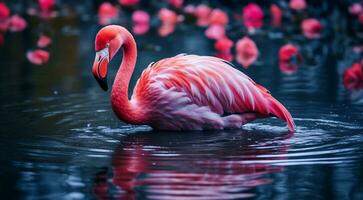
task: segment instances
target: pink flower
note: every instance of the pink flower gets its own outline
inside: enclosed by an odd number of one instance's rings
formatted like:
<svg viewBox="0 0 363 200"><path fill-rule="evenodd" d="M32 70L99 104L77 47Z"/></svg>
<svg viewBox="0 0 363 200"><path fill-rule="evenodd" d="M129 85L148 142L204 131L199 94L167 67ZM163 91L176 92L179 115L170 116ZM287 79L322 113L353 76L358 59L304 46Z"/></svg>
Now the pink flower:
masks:
<svg viewBox="0 0 363 200"><path fill-rule="evenodd" d="M282 46L279 51L279 60L282 61L290 61L292 58L293 57L298 55L299 51L297 47L291 44L287 44L283 46Z"/></svg>
<svg viewBox="0 0 363 200"><path fill-rule="evenodd" d="M320 23L317 19L309 18L311 19L307 19L303 20L302 25L301 23L301 28L305 37L311 39L315 39L320 37L320 35L322 27Z"/></svg>
<svg viewBox="0 0 363 200"><path fill-rule="evenodd" d="M361 23L359 24L363 24L363 13L361 13L358 17L358 21Z"/></svg>
<svg viewBox="0 0 363 200"><path fill-rule="evenodd" d="M49 59L49 53L46 51L40 49L36 49L38 50L30 51L26 54L28 60L33 64L37 65L41 65L47 63Z"/></svg>
<svg viewBox="0 0 363 200"><path fill-rule="evenodd" d="M113 20L117 19L119 12L118 8L117 7L112 5L112 4L108 2L105 2L101 4L98 10L99 24L102 25L106 25L111 24Z"/></svg>
<svg viewBox="0 0 363 200"><path fill-rule="evenodd" d="M119 3L124 6L133 6L139 3L139 0L119 0Z"/></svg>
<svg viewBox="0 0 363 200"><path fill-rule="evenodd" d="M228 20L228 15L223 11L219 9L214 9L211 13L209 17L209 25L213 24L214 25L220 25L224 26L228 24L229 18Z"/></svg>
<svg viewBox="0 0 363 200"><path fill-rule="evenodd" d="M354 15L358 15L362 13L363 12L363 8L362 4L358 3L355 3L351 5L348 10L349 10L350 14Z"/></svg>
<svg viewBox="0 0 363 200"><path fill-rule="evenodd" d="M281 10L277 5L273 4L270 7L270 11L272 19L272 25L276 27L282 26L281 25L282 16L282 12Z"/></svg>
<svg viewBox="0 0 363 200"><path fill-rule="evenodd" d="M5 42L5 40L3 34L0 33L0 46L3 46Z"/></svg>
<svg viewBox="0 0 363 200"><path fill-rule="evenodd" d="M290 0L289 5L290 8L294 10L302 10L306 8L306 4L305 0Z"/></svg>
<svg viewBox="0 0 363 200"><path fill-rule="evenodd" d="M237 40L236 49L236 56L237 62L241 64L244 68L247 68L255 62L258 56L259 52L256 45L254 41L252 40L247 36L246 36L238 41Z"/></svg>
<svg viewBox="0 0 363 200"><path fill-rule="evenodd" d="M298 49L297 47L291 44L287 44L283 46L282 46L279 51L279 65L280 71L284 73L285 74L292 74L296 72L298 67L298 63L294 61L298 61L302 59Z"/></svg>
<svg viewBox="0 0 363 200"><path fill-rule="evenodd" d="M279 68L282 73L289 75L293 74L297 72L298 66L296 63L286 62L279 62Z"/></svg>
<svg viewBox="0 0 363 200"><path fill-rule="evenodd" d="M148 13L144 11L140 10L136 10L138 11L134 11L132 15L133 27L133 32L138 35L141 35L147 33L150 27L149 23L150 19L150 17Z"/></svg>
<svg viewBox="0 0 363 200"><path fill-rule="evenodd" d="M52 11L54 6L55 6L55 0L38 0L38 2L40 9L41 12L50 12Z"/></svg>
<svg viewBox="0 0 363 200"><path fill-rule="evenodd" d="M184 0L168 0L169 4L176 8L181 8L183 4Z"/></svg>
<svg viewBox="0 0 363 200"><path fill-rule="evenodd" d="M194 14L196 9L194 5L190 5L190 4L186 6L185 6L183 10L184 10L185 13L190 14Z"/></svg>
<svg viewBox="0 0 363 200"><path fill-rule="evenodd" d="M9 28L11 32L18 32L22 31L27 27L27 23L21 16L17 15L13 15L10 19L10 26Z"/></svg>
<svg viewBox="0 0 363 200"><path fill-rule="evenodd" d="M343 84L347 90L357 90L363 88L363 67L362 63L355 63L349 68L345 69L344 73L343 74Z"/></svg>
<svg viewBox="0 0 363 200"><path fill-rule="evenodd" d="M137 10L133 12L132 16L132 20L134 24L149 24L150 18L149 14L146 12L141 10Z"/></svg>
<svg viewBox="0 0 363 200"><path fill-rule="evenodd" d="M45 35L41 35L37 42L37 46L41 48L44 48L50 45L52 41L53 40L49 37Z"/></svg>
<svg viewBox="0 0 363 200"><path fill-rule="evenodd" d="M178 18L177 14L173 11L165 8L161 8L163 9L160 9L158 14L159 18L162 22L164 24L172 24L174 25L179 21Z"/></svg>
<svg viewBox="0 0 363 200"><path fill-rule="evenodd" d="M262 10L258 5L254 3L251 3L249 4L243 8L243 18L245 27L250 30L254 30L253 29L262 27L263 23L263 19L264 15Z"/></svg>
<svg viewBox="0 0 363 200"><path fill-rule="evenodd" d="M207 26L209 23L209 16L211 12L211 8L203 4L199 5L195 8L195 15L197 19L197 25L203 27Z"/></svg>
<svg viewBox="0 0 363 200"><path fill-rule="evenodd" d="M219 39L214 43L214 47L217 51L222 52L230 52L230 51L233 46L233 41L226 37L224 37Z"/></svg>
<svg viewBox="0 0 363 200"><path fill-rule="evenodd" d="M173 24L163 24L163 25L159 27L158 32L161 37L165 37L169 35L174 32L175 28L175 25Z"/></svg>
<svg viewBox="0 0 363 200"><path fill-rule="evenodd" d="M225 30L224 26L218 25L212 25L208 27L205 32L205 36L210 39L214 39L217 40L221 38L225 37Z"/></svg>
<svg viewBox="0 0 363 200"><path fill-rule="evenodd" d="M0 2L0 20L3 20L9 17L10 15L10 11L6 4L2 2Z"/></svg>
<svg viewBox="0 0 363 200"><path fill-rule="evenodd" d="M218 53L214 55L219 58L220 58L229 62L232 62L233 60L233 54L230 52L218 52Z"/></svg>

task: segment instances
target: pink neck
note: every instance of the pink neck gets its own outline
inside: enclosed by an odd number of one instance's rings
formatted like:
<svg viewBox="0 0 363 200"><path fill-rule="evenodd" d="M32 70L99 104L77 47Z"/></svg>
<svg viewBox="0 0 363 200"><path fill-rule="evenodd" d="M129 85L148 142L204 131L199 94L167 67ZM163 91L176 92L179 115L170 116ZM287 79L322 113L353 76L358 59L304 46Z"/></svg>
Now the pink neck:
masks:
<svg viewBox="0 0 363 200"><path fill-rule="evenodd" d="M112 107L117 116L123 121L133 124L140 124L144 121L143 116L144 118L143 112L137 104L137 102L129 101L128 94L128 88L132 74L134 70L136 62L137 54L137 49L135 41L132 35L124 28L120 28L119 32L121 47L123 50L123 59L121 64L118 70L112 89L111 95L111 99Z"/></svg>

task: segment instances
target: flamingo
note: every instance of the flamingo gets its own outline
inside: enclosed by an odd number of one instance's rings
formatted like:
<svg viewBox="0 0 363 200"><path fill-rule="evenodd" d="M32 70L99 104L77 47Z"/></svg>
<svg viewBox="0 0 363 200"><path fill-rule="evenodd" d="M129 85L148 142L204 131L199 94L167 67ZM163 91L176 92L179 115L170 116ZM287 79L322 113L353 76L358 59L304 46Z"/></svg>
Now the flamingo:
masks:
<svg viewBox="0 0 363 200"><path fill-rule="evenodd" d="M362 60L360 64L359 62L353 64L350 68L345 69L344 73L343 74L343 83L345 88L349 90L357 90L363 88L363 62Z"/></svg>
<svg viewBox="0 0 363 200"><path fill-rule="evenodd" d="M11 15L9 22L9 30L12 32L20 32L24 30L27 26L27 21L26 23L25 19L20 16L16 14L12 16Z"/></svg>
<svg viewBox="0 0 363 200"><path fill-rule="evenodd" d="M150 27L150 15L146 12L141 10L137 10L133 12L132 17L133 26L132 28L134 33L138 35L141 35L147 33Z"/></svg>
<svg viewBox="0 0 363 200"><path fill-rule="evenodd" d="M275 116L286 122L290 131L294 131L295 127L293 119L289 111L262 86L256 83L246 75L234 68L227 61L214 57L181 54L170 58L166 58L151 64L145 69L137 82L130 101L128 95L129 83L136 64L137 54L136 43L130 32L122 26L110 25L101 29L97 34L95 40L95 59L92 69L92 73L102 89L108 91L107 80L108 64L119 50L123 48L123 59L114 81L111 93L111 107L119 119L129 124L142 125L148 125L155 129L180 131L187 130L202 130L238 128L254 119Z"/></svg>

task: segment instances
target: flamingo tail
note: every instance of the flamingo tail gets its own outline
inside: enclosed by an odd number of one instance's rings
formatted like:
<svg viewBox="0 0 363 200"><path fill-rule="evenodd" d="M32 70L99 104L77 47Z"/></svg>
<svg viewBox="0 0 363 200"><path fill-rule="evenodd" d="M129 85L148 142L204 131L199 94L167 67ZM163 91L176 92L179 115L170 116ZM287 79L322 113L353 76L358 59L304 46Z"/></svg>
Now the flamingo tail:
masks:
<svg viewBox="0 0 363 200"><path fill-rule="evenodd" d="M288 127L289 131L293 132L295 129L295 124L291 115L289 111L277 100L271 96L268 98L270 113L273 115L286 122Z"/></svg>

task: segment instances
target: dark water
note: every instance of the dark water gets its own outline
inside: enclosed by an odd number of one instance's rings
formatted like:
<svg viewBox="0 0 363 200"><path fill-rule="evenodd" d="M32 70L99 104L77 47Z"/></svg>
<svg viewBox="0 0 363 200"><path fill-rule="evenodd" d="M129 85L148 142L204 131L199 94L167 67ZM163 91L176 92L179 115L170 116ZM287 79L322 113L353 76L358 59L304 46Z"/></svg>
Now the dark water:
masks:
<svg viewBox="0 0 363 200"><path fill-rule="evenodd" d="M239 130L198 132L156 132L145 126L133 126L122 123L115 116L110 108L109 93L103 93L91 75L91 65L94 59L93 40L98 27L89 23L84 24L70 19L56 19L51 24L54 42L50 48L51 62L44 66L32 66L26 60L24 54L36 42L36 31L27 30L23 33L8 35L6 46L0 49L1 66L0 85L1 92L0 177L0 199L185 199L363 199L363 119L362 92L348 93L341 84L341 72L358 56L352 54L349 46L342 47L339 38L306 42L297 36L296 41L300 44L306 60L299 68L297 73L289 76L280 73L277 63L277 48L286 41L282 38L273 39L267 35L261 34L254 36L261 53L257 63L244 72L269 89L273 95L287 106L295 120L298 129L294 134L288 133L285 124L276 119L259 120L244 126ZM136 37L139 50L137 68L132 81L134 83L143 69L152 61L182 53L213 55L213 43L205 39L200 29L182 26L170 37L160 39L153 28L146 36ZM121 58L111 62L113 76ZM73 23L65 27L58 25L69 22ZM32 25L38 25L35 20Z"/></svg>

